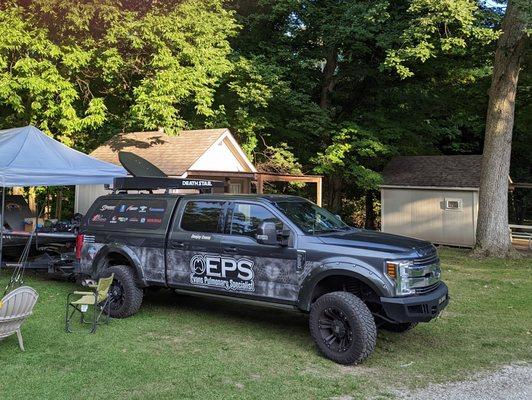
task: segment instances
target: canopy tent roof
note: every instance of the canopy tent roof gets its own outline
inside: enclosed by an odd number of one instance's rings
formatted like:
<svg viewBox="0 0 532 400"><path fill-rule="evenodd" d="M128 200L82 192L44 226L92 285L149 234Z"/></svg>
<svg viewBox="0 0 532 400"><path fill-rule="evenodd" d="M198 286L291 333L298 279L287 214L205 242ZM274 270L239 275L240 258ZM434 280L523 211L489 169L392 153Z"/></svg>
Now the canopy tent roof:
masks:
<svg viewBox="0 0 532 400"><path fill-rule="evenodd" d="M0 130L0 187L27 186L49 186L68 185L101 184L112 183L114 177L126 176L127 172L122 167L102 161L68 147L48 136L33 126Z"/></svg>

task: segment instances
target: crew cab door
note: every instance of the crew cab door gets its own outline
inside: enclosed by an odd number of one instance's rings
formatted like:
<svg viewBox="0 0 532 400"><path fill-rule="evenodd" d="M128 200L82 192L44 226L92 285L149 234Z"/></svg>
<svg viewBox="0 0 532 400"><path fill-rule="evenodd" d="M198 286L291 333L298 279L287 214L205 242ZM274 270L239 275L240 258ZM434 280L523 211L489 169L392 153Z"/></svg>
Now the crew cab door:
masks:
<svg viewBox="0 0 532 400"><path fill-rule="evenodd" d="M231 291L249 296L261 300L284 302L297 301L298 288L296 268L297 252L294 246L294 235L292 231L288 246L274 245L266 245L258 243L256 237L258 226L265 221L274 222L279 230L288 228L274 210L270 209L263 204L243 201L234 201L230 203L224 229L224 233L221 237L221 250L222 264L235 267L238 273L229 286Z"/></svg>
<svg viewBox="0 0 532 400"><path fill-rule="evenodd" d="M176 212L168 239L166 253L166 271L167 285L175 287L198 287L204 289L216 289L215 282L209 280L210 277L215 278L220 272L220 234L222 230L224 215L227 203L223 201L196 199L185 199L180 203Z"/></svg>

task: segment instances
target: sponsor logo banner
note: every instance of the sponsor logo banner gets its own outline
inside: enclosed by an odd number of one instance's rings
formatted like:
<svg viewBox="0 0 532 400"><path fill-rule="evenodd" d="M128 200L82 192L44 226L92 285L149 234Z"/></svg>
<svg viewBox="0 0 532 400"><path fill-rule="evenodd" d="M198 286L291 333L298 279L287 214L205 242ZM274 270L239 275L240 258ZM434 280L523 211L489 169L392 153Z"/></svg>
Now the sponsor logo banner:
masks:
<svg viewBox="0 0 532 400"><path fill-rule="evenodd" d="M140 228L153 230L158 228L162 225L167 208L167 202L163 200L138 199L124 200L110 200L104 202L98 206L93 215L89 216L89 223L98 226L104 226L110 224L117 224L122 228Z"/></svg>
<svg viewBox="0 0 532 400"><path fill-rule="evenodd" d="M190 281L192 285L215 287L229 291L254 292L255 290L254 282L253 261L248 259L242 258L237 260L233 258L229 257L210 256L205 254L196 254L191 258L190 265L191 270Z"/></svg>
<svg viewBox="0 0 532 400"><path fill-rule="evenodd" d="M107 222L107 218L106 218L100 214L95 214L91 219L92 222L100 223L104 223Z"/></svg>

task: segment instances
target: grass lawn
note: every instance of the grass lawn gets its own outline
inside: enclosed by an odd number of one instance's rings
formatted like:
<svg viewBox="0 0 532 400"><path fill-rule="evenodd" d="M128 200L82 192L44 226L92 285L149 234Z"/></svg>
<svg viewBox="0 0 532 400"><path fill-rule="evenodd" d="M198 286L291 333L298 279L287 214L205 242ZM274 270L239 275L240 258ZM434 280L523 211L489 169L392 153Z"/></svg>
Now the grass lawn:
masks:
<svg viewBox="0 0 532 400"><path fill-rule="evenodd" d="M27 352L19 352L15 335L0 342L0 399L103 399L116 398L139 399L229 399L234 398L259 399L320 399L338 396L392 398L392 388L421 387L430 383L461 379L477 372L513 362L532 361L532 260L504 261L495 260L479 261L469 259L462 250L441 250L443 277L450 287L451 303L438 319L404 334L379 333L375 354L361 366L340 366L318 356L308 332L306 316L299 313L199 298L180 296L164 290L148 295L138 315L124 320L112 320L110 325L100 328L95 335L65 333L63 324L65 295L75 288L75 284L28 277L25 282L37 290L40 296L33 315L22 328ZM7 280L7 272L1 271L0 282L3 288Z"/></svg>

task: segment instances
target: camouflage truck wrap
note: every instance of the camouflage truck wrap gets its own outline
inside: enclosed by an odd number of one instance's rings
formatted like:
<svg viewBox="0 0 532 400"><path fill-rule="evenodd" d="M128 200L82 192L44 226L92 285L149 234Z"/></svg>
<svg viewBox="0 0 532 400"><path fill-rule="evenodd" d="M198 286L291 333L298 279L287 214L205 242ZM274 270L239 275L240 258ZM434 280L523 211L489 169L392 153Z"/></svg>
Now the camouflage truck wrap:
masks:
<svg viewBox="0 0 532 400"><path fill-rule="evenodd" d="M331 213L302 198L291 196L241 195L212 195L126 194L105 195L96 200L84 219L81 229L78 273L93 278L116 273L111 292L112 299L111 316L122 317L134 314L140 306L142 290L154 286L165 287L194 294L205 294L292 308L308 313L311 334L319 350L330 359L345 364L360 362L371 354L375 345L377 327L399 332L410 329L418 323L433 320L448 303L448 287L440 280L440 267L436 249L429 243L420 240L353 228Z"/></svg>

